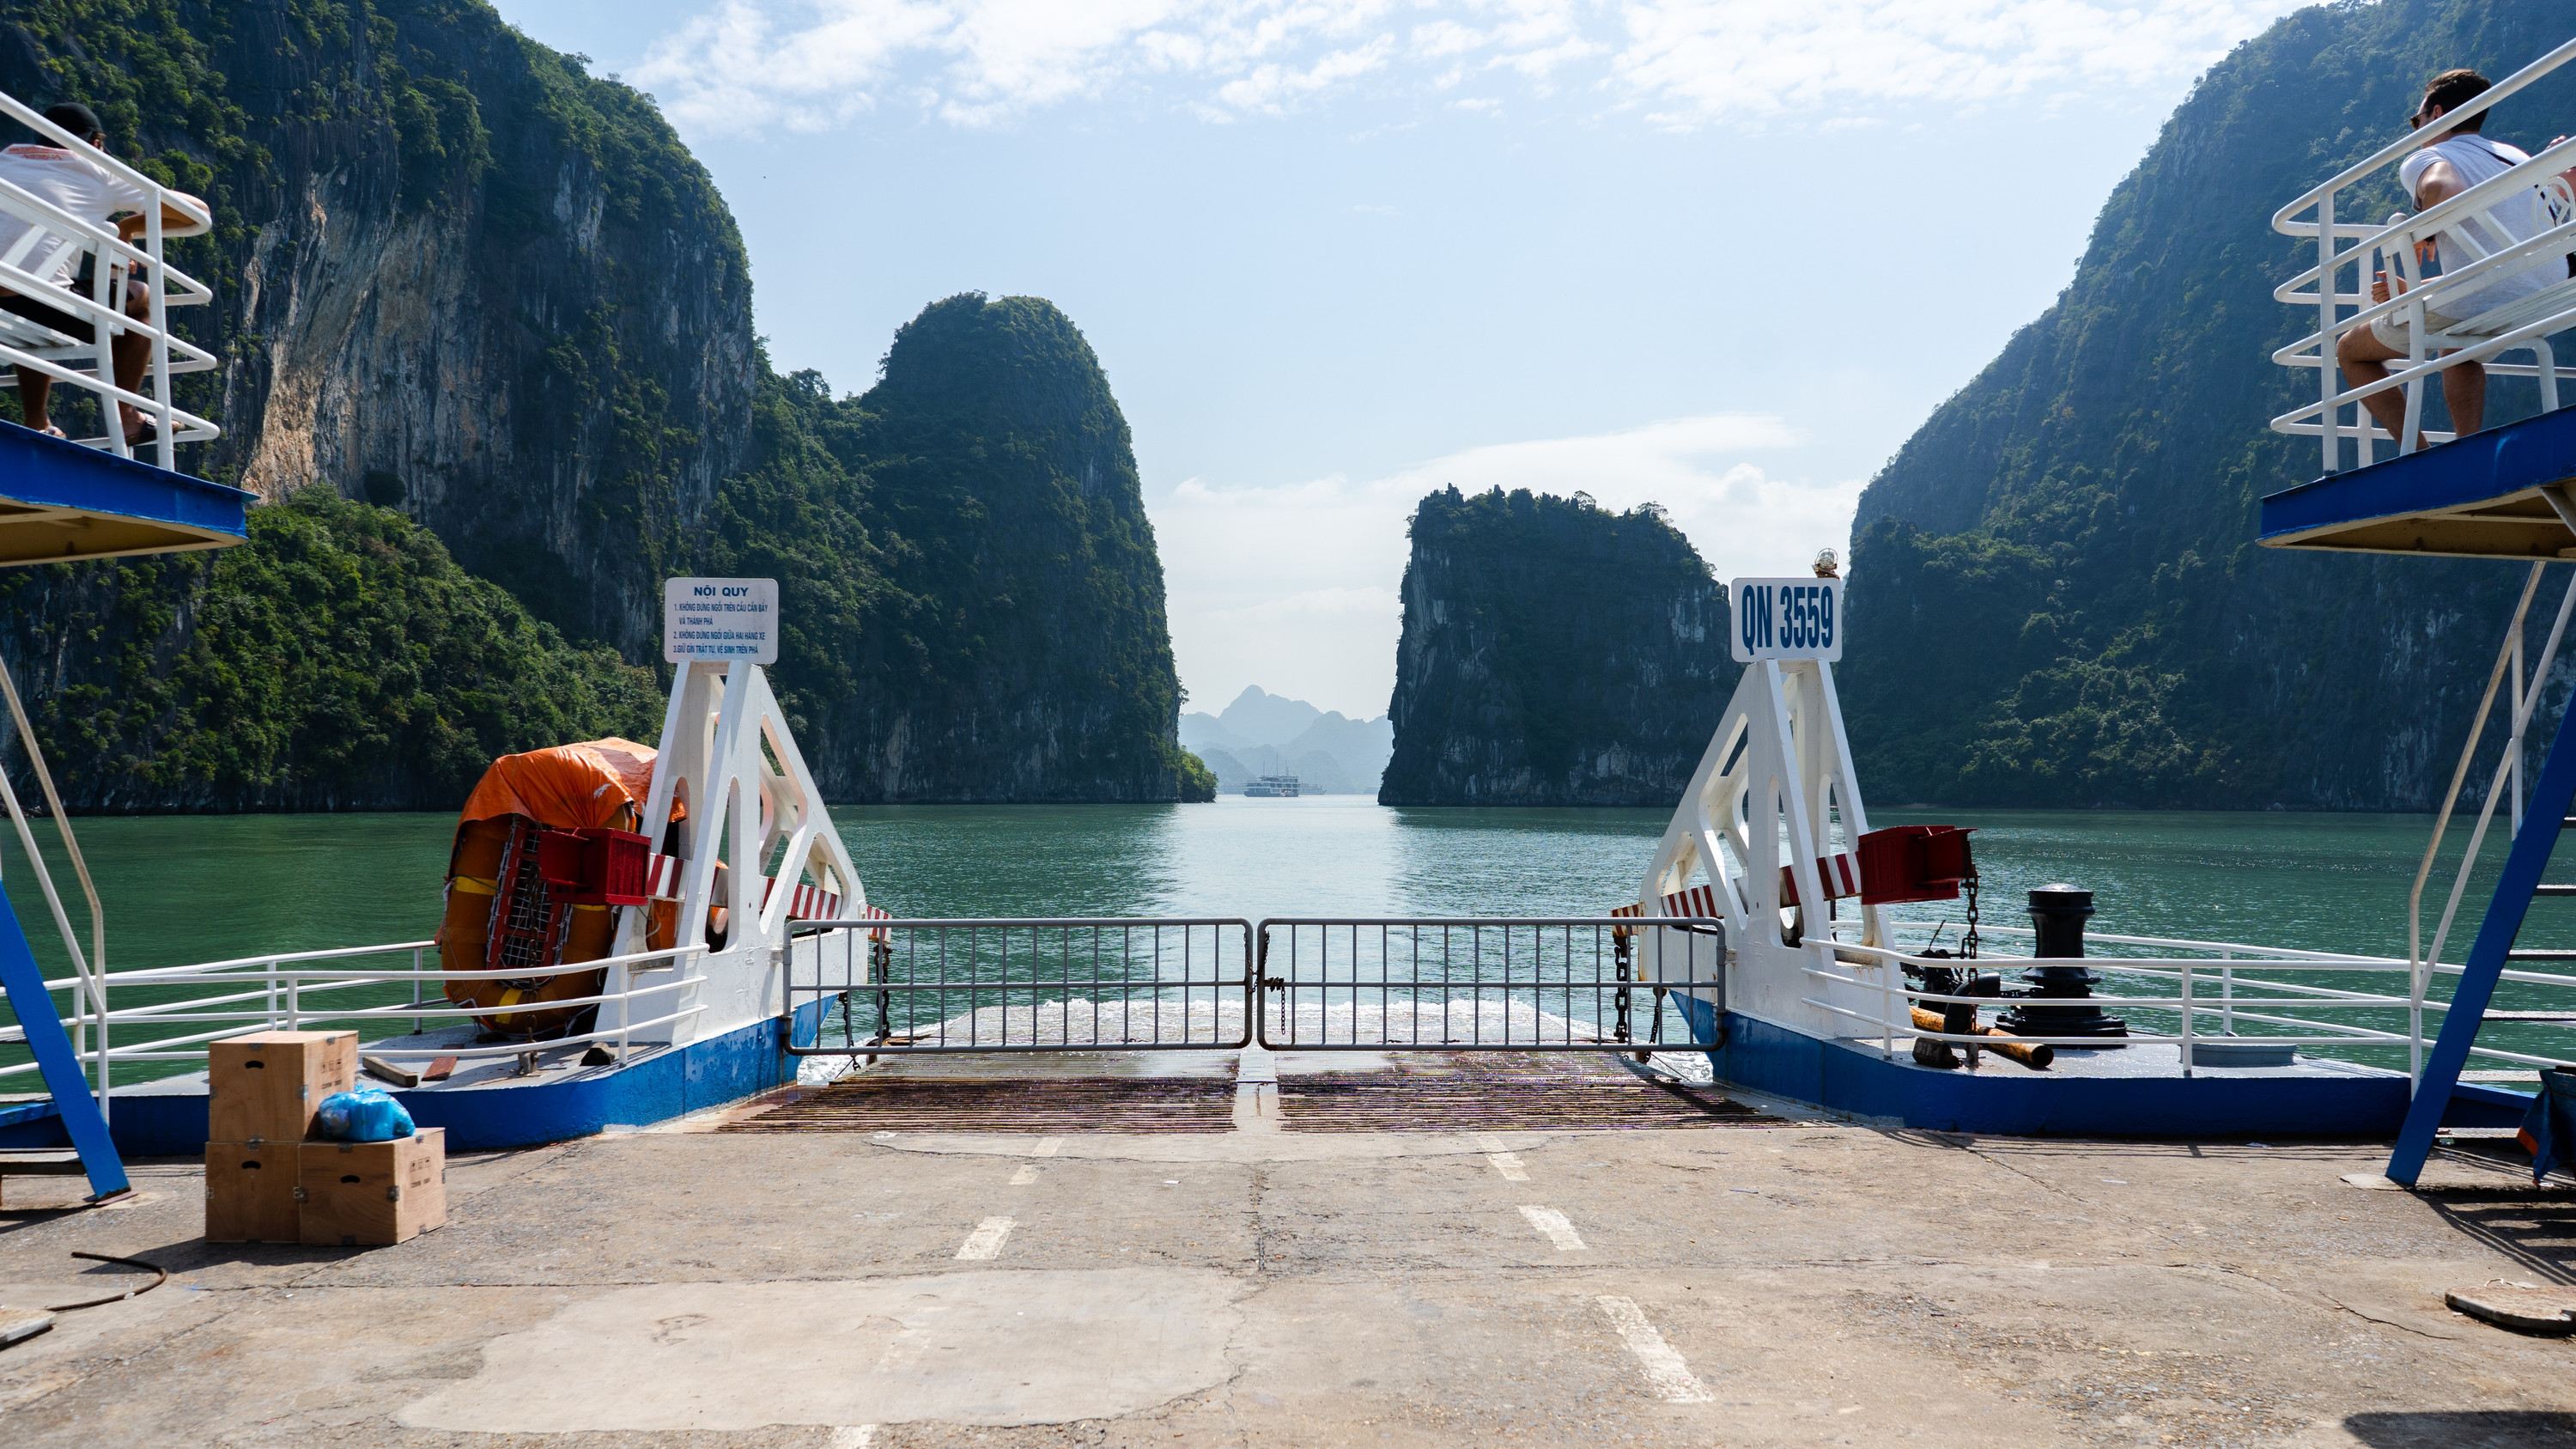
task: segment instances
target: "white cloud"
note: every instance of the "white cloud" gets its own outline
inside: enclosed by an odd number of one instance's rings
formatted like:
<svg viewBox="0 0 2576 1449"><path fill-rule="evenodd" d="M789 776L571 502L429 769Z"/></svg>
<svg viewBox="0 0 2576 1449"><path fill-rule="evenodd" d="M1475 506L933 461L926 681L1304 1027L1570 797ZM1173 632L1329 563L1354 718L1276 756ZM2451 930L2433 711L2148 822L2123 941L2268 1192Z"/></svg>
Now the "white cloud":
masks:
<svg viewBox="0 0 2576 1449"><path fill-rule="evenodd" d="M1406 523L1423 494L1452 484L1467 492L1524 488L1564 495L1582 490L1613 511L1652 501L1664 507L1719 577L1799 571L1820 547L1844 545L1861 484L1859 479L1818 484L1776 476L1747 457L1793 448L1800 439L1780 418L1712 413L1603 434L1475 446L1373 479L1324 478L1278 487L1224 487L1191 478L1152 511L1168 581L1174 647L1195 698L1223 703L1249 683L1357 714L1383 713L1391 686L1401 610L1396 592L1407 558Z"/></svg>
<svg viewBox="0 0 2576 1449"><path fill-rule="evenodd" d="M1363 84L1426 94L1475 84L1543 95L1571 87L1676 129L1791 115L1828 119L1904 102L1972 106L1997 97L2104 87L2168 85L2190 76L2300 0L1468 0L718 0L648 49L634 72L685 125L729 132L838 126L895 95L956 126L990 125L1135 86L1205 120L1287 112Z"/></svg>
<svg viewBox="0 0 2576 1449"><path fill-rule="evenodd" d="M2041 90L2113 85L2146 86L2196 74L2234 45L2306 0L1635 0L1624 9L1625 42L1610 65L1616 85L1667 125L1687 126L1718 118L1813 112L1895 101L1966 105Z"/></svg>

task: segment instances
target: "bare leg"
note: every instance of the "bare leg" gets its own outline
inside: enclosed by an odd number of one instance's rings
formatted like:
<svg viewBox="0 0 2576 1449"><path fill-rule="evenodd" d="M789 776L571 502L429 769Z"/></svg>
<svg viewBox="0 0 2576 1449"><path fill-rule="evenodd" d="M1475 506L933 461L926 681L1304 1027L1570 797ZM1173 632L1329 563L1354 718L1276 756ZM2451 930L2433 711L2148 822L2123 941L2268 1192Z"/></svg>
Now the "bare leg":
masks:
<svg viewBox="0 0 2576 1449"><path fill-rule="evenodd" d="M2381 380L2390 374L2384 363L2406 357L2405 351L2391 347L2367 328L2347 333L2338 344L2337 355L2349 386L2357 387ZM2361 398L2364 408L2395 439L2402 440L2404 421L2404 389L2390 389Z"/></svg>
<svg viewBox="0 0 2576 1449"><path fill-rule="evenodd" d="M42 432L51 431L48 408L51 380L46 374L20 367L15 374L21 402L22 416L26 427Z"/></svg>
<svg viewBox="0 0 2576 1449"><path fill-rule="evenodd" d="M2486 374L2482 364L2472 361L2457 364L2443 371L2442 376L2444 395L2451 415L2455 435L2464 436L2481 430L2486 392Z"/></svg>
<svg viewBox="0 0 2576 1449"><path fill-rule="evenodd" d="M150 357L151 345L149 338L128 329L111 340L111 351L115 383L129 393L137 390ZM128 281L125 311L129 317L149 323L149 298L141 284ZM120 416L129 444L137 440L145 427L146 416L129 404L119 403Z"/></svg>

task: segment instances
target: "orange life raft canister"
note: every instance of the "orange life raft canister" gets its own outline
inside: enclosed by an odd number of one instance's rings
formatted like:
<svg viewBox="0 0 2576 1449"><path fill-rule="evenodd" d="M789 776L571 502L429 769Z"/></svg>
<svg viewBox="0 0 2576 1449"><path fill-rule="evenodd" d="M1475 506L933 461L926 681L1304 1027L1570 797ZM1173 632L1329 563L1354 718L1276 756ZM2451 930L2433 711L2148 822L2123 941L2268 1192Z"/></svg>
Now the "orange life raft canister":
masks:
<svg viewBox="0 0 2576 1449"><path fill-rule="evenodd" d="M676 905L665 901L645 902L642 875L649 842L639 829L650 791L655 750L630 741L612 738L500 757L488 769L466 801L452 848L439 946L442 969L452 973L526 968L527 977L448 977L446 999L493 1012L477 1019L491 1032L534 1040L585 1030L596 1004L548 1007L547 1003L598 996L606 971L560 972L555 966L603 958L613 948L620 909L648 908L647 949L667 949L675 935ZM685 811L675 800L669 825Z"/></svg>

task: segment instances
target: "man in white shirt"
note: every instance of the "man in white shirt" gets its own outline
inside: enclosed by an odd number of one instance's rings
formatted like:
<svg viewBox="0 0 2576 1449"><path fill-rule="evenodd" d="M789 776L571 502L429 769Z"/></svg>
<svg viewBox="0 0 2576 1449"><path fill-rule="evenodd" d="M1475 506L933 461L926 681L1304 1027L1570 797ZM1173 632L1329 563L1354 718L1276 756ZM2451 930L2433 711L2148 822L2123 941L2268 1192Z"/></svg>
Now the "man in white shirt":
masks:
<svg viewBox="0 0 2576 1449"><path fill-rule="evenodd" d="M119 216L118 235L129 241L144 230L149 194L80 150L39 142L0 147L0 182L7 182L73 216L102 225ZM90 318L26 291L26 278L12 278L0 288L0 310L31 320L80 344L96 339ZM40 237L18 267L40 284L70 290L85 254L77 240L49 233ZM62 437L49 415L51 377L23 366L15 370L25 426ZM138 387L150 354L150 340L129 329L110 339L115 382L130 393ZM46 119L104 153L106 138L97 116L85 105L67 103L47 109ZM0 257L4 257L38 226L12 214L0 212ZM132 318L149 319L147 281L128 273L122 309ZM130 405L120 404L120 416L129 445L145 441L151 424ZM204 210L194 198L172 193L170 200Z"/></svg>
<svg viewBox="0 0 2576 1449"><path fill-rule="evenodd" d="M2398 177L2420 212L2437 205L2530 159L2521 149L2484 138L2480 132L2487 114L2480 111L2441 133L2401 164ZM2484 257L2539 234L2554 225L2543 194L2534 186L2516 192L2442 230L2429 254L2418 248L2419 268L2437 259L2442 273L2455 274ZM2564 255L2554 249L2516 263L2498 264L2493 278L2462 294L2445 294L2426 309L2432 330L2486 313L2567 278ZM2401 314L2392 314L2343 336L2337 352L2348 383L2358 387L2388 376L2387 362L2409 357L2411 323ZM2474 361L2450 366L2440 374L2455 433L2463 436L2482 428L2486 386L2485 368ZM2472 70L2450 70L2432 79L2410 124L2420 130L2489 89L2491 83ZM2405 408L2401 389L2389 389L2362 399L2367 410L2394 437L2401 437ZM2374 302L2388 300L2391 284L2383 273L2370 287ZM2401 276L2395 286L2402 293L2407 285Z"/></svg>

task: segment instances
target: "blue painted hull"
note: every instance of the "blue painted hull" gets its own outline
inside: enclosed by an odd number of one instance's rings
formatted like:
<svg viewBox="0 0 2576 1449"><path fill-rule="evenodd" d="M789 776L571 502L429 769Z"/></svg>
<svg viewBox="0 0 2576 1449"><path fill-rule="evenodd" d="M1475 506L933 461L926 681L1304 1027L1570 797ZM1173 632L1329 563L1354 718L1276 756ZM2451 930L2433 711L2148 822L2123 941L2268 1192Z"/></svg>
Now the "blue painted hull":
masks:
<svg viewBox="0 0 2576 1449"><path fill-rule="evenodd" d="M814 1042L826 1001L818 998L793 1013L643 1059L621 1070L583 1072L524 1085L455 1091L419 1090L394 1092L420 1126L446 1128L450 1150L471 1151L530 1146L593 1135L607 1128L645 1126L748 1097L794 1081L798 1060L786 1047ZM119 1150L130 1156L195 1156L202 1152L208 1129L207 1098L201 1094L119 1094L113 1103L111 1131ZM60 1147L66 1142L59 1120L0 1127L0 1147Z"/></svg>
<svg viewBox="0 0 2576 1449"><path fill-rule="evenodd" d="M1856 1116L1892 1119L1912 1128L2000 1135L2108 1138L2317 1138L2385 1140L2393 1137L2408 1107L2409 1081L2398 1075L2286 1077L2206 1071L2194 1077L2082 1077L2035 1072L2006 1075L1937 1070L1810 1036L1734 1012L1723 1013L1722 1033L1704 1004L1684 1007L1722 1082ZM2451 1115L2454 1126L2511 1125L2519 1117L2508 1108L2462 1102Z"/></svg>

